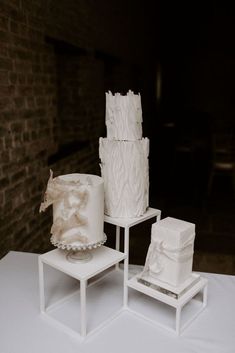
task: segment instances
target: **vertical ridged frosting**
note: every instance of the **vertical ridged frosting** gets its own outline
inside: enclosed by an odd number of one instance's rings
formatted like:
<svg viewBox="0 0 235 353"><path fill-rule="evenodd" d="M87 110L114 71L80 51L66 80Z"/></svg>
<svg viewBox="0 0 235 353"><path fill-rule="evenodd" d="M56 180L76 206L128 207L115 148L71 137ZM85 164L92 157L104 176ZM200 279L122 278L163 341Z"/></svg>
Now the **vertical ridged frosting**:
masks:
<svg viewBox="0 0 235 353"><path fill-rule="evenodd" d="M149 141L147 137L136 141L121 141L109 140L106 138L100 138L99 149L99 154L101 161L101 173L104 180L105 198L105 213L110 216L115 217L137 217L143 215L148 207L149 177L148 157L149 153Z"/></svg>
<svg viewBox="0 0 235 353"><path fill-rule="evenodd" d="M142 137L142 116L141 99L140 94L136 95L130 90L125 96L118 93L114 95L110 92L106 93L106 116L107 138L111 140L128 140L126 141L140 140Z"/></svg>

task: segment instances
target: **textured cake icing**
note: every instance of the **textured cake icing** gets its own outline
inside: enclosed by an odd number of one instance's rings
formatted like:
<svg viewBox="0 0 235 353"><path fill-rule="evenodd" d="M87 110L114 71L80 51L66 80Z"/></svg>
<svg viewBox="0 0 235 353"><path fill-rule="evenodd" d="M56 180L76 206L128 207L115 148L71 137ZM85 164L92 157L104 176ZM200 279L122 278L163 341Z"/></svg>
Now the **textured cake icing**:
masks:
<svg viewBox="0 0 235 353"><path fill-rule="evenodd" d="M144 214L148 205L148 194L149 184L148 165L149 141L147 138L135 141L110 141L106 138L100 138L99 154L101 159L101 172L104 179L105 197L105 213L114 217L132 217Z"/></svg>
<svg viewBox="0 0 235 353"><path fill-rule="evenodd" d="M102 178L94 175L80 174L72 174L64 175L53 178L52 171L48 183L44 201L40 207L40 212L45 210L48 206L53 205L53 224L51 228L53 243L57 243L67 245L69 244L78 246L98 243L104 239L103 229L104 217L104 188Z"/></svg>
<svg viewBox="0 0 235 353"><path fill-rule="evenodd" d="M148 206L149 190L149 168L148 164L149 146L149 140L146 138L142 138L142 117L141 100L140 95L136 95L130 90L125 97L118 93L114 95L110 92L106 94L106 114L107 138L100 138L99 145L99 154L101 161L101 174L104 180L105 200L105 214L114 217L132 218L140 216L144 214Z"/></svg>
<svg viewBox="0 0 235 353"><path fill-rule="evenodd" d="M140 94L136 95L131 91L128 92L126 96L124 96L117 92L114 96L110 91L106 95L106 116L107 138L111 140L129 140L127 141L137 140L142 138L142 114L141 101Z"/></svg>
<svg viewBox="0 0 235 353"><path fill-rule="evenodd" d="M176 287L181 286L188 280L192 273L193 252L195 233L195 225L191 223L169 217L168 217L157 222L152 225L151 244L150 244L146 260L144 272L144 278L153 283L158 280Z"/></svg>

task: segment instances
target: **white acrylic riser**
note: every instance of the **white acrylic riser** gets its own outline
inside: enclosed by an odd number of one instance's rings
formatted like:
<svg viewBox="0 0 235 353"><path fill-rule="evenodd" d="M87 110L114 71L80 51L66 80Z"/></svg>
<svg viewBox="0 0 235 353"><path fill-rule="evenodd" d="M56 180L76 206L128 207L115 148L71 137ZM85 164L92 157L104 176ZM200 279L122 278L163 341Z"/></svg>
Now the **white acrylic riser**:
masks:
<svg viewBox="0 0 235 353"><path fill-rule="evenodd" d="M172 307L176 308L175 323L175 329L172 330L179 336L182 331L196 318L207 305L207 289L208 283L207 279L201 277L199 281L192 287L185 292L180 298L176 299L170 296L160 292L143 284L138 282L138 278L141 274L137 274L128 281L127 285L131 288L155 299ZM196 296L196 295L203 290L202 303L200 308L181 326L181 314L182 308ZM136 315L148 320L152 323L160 325L160 326L172 331L170 327L147 317L147 316L129 308L128 310Z"/></svg>
<svg viewBox="0 0 235 353"><path fill-rule="evenodd" d="M156 221L159 221L161 217L161 211L153 208L148 208L147 212L143 216L136 218L115 218L105 215L105 222L116 226L116 250L120 250L120 227L124 228L124 252L126 256L124 263L124 308L133 313L151 322L156 325L157 324L169 330L172 330L166 325L161 324L154 320L148 319L146 315L142 315L136 311L133 311L128 304L128 287L132 288L173 307L176 309L176 319L174 332L178 335L192 322L205 307L207 303L207 280L203 278L190 289L178 300L168 296L137 282L136 276L129 280L129 229L133 226L152 218L156 216ZM198 311L188 319L188 321L181 326L181 313L182 309L195 295L203 290L203 300L202 305ZM115 267L118 268L119 264Z"/></svg>
<svg viewBox="0 0 235 353"><path fill-rule="evenodd" d="M129 265L129 232L130 228L149 219L156 217L156 221L159 221L161 217L161 211L157 209L151 208L149 207L144 215L136 218L116 218L105 215L104 220L105 222L116 226L116 250L119 251L120 249L120 227L124 228L124 253L126 257L125 256L124 265L124 308L127 308L128 294L128 288L127 281L128 283ZM118 269L119 265L118 263L115 268Z"/></svg>
<svg viewBox="0 0 235 353"><path fill-rule="evenodd" d="M53 324L73 336L83 338L87 336L87 317L86 313L87 291L88 280L115 265L125 259L125 254L107 247L103 246L99 248L91 250L92 258L89 262L80 264L70 263L66 258L66 252L60 249L56 249L39 256L39 279L40 301L40 310L42 315ZM50 314L51 307L46 307L45 302L45 290L44 267L45 264L79 281L80 281L80 326L81 330L80 334L66 325L53 318ZM89 332L90 334L102 327L119 314L117 311L115 314L96 328ZM58 301L58 303L53 303L53 307L68 299L72 295L70 294ZM101 276L98 280L102 280L105 276Z"/></svg>

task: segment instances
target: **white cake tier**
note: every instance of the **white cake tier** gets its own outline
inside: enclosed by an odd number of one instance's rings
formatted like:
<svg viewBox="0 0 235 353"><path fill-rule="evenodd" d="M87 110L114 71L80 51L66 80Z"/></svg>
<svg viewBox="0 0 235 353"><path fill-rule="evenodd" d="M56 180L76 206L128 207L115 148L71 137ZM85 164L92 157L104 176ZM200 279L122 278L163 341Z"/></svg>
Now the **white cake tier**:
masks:
<svg viewBox="0 0 235 353"><path fill-rule="evenodd" d="M149 170L148 166L149 144L149 139L145 138L135 141L119 141L109 140L106 138L100 138L99 147L99 153L101 161L101 173L104 180L105 200L105 214L106 214L112 217L120 217L129 218L141 216L145 213L149 202Z"/></svg>
<svg viewBox="0 0 235 353"><path fill-rule="evenodd" d="M107 138L111 140L125 140L129 141L136 140L140 140L142 137L142 116L141 99L140 94L136 95L131 91L130 91L124 96L117 92L114 96L111 92L106 93L106 116Z"/></svg>
<svg viewBox="0 0 235 353"><path fill-rule="evenodd" d="M195 231L195 224L168 217L152 225L151 243L147 255L144 273L150 277L153 284L156 279L176 287L181 286L190 277L192 272L193 254Z"/></svg>
<svg viewBox="0 0 235 353"><path fill-rule="evenodd" d="M47 186L45 197L45 200L42 204L40 209L43 211L51 204L53 204L53 224L51 230L54 242L66 245L80 246L90 244L94 244L103 241L104 237L103 229L104 219L104 185L103 180L99 176L84 174L72 174L64 175L54 178L53 179L52 173Z"/></svg>

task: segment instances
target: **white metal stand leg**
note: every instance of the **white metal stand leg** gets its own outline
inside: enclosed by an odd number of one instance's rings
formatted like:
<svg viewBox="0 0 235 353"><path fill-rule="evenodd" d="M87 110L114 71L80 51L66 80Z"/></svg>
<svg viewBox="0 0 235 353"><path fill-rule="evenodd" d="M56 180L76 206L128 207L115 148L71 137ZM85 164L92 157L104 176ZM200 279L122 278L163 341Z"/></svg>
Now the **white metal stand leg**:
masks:
<svg viewBox="0 0 235 353"><path fill-rule="evenodd" d="M44 281L44 272L43 263L39 257L38 261L39 269L39 287L40 305L40 310L41 312L45 312L45 298Z"/></svg>
<svg viewBox="0 0 235 353"><path fill-rule="evenodd" d="M86 300L86 293L87 281L85 280L81 280L80 283L80 297L81 315L81 336L84 337L86 336Z"/></svg>
<svg viewBox="0 0 235 353"><path fill-rule="evenodd" d="M120 226L116 226L116 250L119 251L120 251ZM119 269L119 263L117 263L115 267L117 268L115 269Z"/></svg>
<svg viewBox="0 0 235 353"><path fill-rule="evenodd" d="M124 298L123 303L125 308L127 307L128 303L128 288L127 284L129 271L129 227L125 227L124 240L124 252L126 257L124 261Z"/></svg>
<svg viewBox="0 0 235 353"><path fill-rule="evenodd" d="M203 307L206 307L207 303L208 289L208 284L206 284L203 290Z"/></svg>
<svg viewBox="0 0 235 353"><path fill-rule="evenodd" d="M119 251L120 249L120 226L116 226L116 250Z"/></svg>
<svg viewBox="0 0 235 353"><path fill-rule="evenodd" d="M178 335L180 334L180 330L181 314L181 309L182 309L181 307L177 307L176 310L176 334Z"/></svg>

